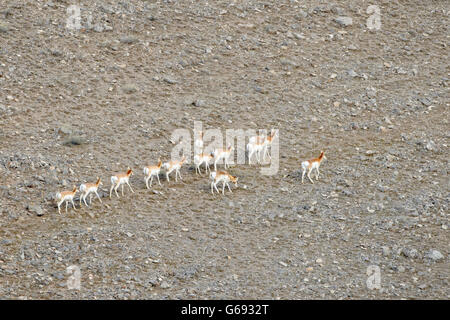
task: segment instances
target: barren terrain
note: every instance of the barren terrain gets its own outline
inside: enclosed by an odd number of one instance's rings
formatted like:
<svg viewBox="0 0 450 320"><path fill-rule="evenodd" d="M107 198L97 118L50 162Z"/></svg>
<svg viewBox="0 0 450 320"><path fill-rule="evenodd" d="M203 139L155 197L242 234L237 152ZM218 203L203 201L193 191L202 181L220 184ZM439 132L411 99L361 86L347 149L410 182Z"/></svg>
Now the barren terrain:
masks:
<svg viewBox="0 0 450 320"><path fill-rule="evenodd" d="M203 1L79 1L81 18L79 31L67 29L70 1L41 1L1 0L0 13L0 299L449 299L450 264L448 151L449 137L449 1L370 1L357 0L335 1ZM194 121L201 121L205 129L279 129L280 163L276 176L261 176L258 165L234 164L228 171L240 179L232 193L211 195L208 177L196 175L191 163L181 168L182 181L164 181L146 190L142 171L143 165L156 164L158 156L167 161L172 151L171 135L177 128L193 129ZM91 205L58 214L54 199L55 193L85 182L94 182L96 176L103 178L102 205L96 198ZM130 178L135 194L125 188L125 197L109 199L110 175L130 166L136 173ZM326 152L318 182L301 184L300 162L317 156L322 149ZM66 268L75 264L81 270L81 290L68 290ZM381 30L369 30L367 7L375 4L380 8ZM379 266L381 289L368 289L368 266Z"/></svg>

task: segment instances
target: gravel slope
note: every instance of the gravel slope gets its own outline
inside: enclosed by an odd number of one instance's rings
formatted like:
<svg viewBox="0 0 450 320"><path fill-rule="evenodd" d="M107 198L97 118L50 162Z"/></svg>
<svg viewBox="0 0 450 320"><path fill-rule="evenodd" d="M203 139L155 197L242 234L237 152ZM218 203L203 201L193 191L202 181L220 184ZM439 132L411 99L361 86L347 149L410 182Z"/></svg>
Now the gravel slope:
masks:
<svg viewBox="0 0 450 320"><path fill-rule="evenodd" d="M29 299L449 299L449 220L448 145L449 141L448 46L449 5L447 1L377 1L381 11L381 31L366 29L368 1L132 1L81 1L82 30L70 31L66 27L68 1L34 1L27 3L7 0L0 3L0 290L0 299ZM196 176L191 164L182 168L183 181L154 184L151 192L145 188L141 167L169 157L173 146L169 140L174 129L193 129L194 121L202 121L204 128L237 129L279 129L280 169L276 176L261 176L258 166L234 165L229 172L239 177L239 187L224 195L211 195L207 177ZM55 192L101 176L104 207L95 198L92 207L59 215L53 200ZM108 197L110 175L129 166L136 171L130 180L136 192L120 199ZM319 182L301 184L300 161L317 156L321 149L327 151ZM81 271L81 290L67 290L67 266L78 265ZM381 290L367 289L367 268L372 265L380 267ZM334 20L339 16L352 17L352 25L344 26Z"/></svg>

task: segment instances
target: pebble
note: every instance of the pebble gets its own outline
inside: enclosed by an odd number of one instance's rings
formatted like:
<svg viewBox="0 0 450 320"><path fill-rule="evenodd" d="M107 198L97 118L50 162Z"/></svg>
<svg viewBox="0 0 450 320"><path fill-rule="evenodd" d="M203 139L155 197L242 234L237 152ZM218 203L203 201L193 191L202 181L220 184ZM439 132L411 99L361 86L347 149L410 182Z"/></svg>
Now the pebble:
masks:
<svg viewBox="0 0 450 320"><path fill-rule="evenodd" d="M345 27L350 26L352 25L353 21L351 17L341 16L338 17L333 20L340 25Z"/></svg>
<svg viewBox="0 0 450 320"><path fill-rule="evenodd" d="M417 250L413 248L414 249L403 248L401 253L406 257L413 259L417 258L418 256L418 252Z"/></svg>
<svg viewBox="0 0 450 320"><path fill-rule="evenodd" d="M434 261L438 261L444 258L444 257L441 252L437 251L439 250L431 249L425 256L425 257Z"/></svg>
<svg viewBox="0 0 450 320"><path fill-rule="evenodd" d="M37 214L35 215L40 216L44 215L44 211L43 210L40 206L35 204L32 204L27 206L27 210L31 212Z"/></svg>

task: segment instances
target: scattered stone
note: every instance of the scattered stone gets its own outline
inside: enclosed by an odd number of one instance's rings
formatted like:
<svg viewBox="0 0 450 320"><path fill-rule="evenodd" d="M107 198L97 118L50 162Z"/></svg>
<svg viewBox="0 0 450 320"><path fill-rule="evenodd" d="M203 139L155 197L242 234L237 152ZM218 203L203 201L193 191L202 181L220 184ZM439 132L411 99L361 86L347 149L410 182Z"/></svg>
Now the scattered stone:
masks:
<svg viewBox="0 0 450 320"><path fill-rule="evenodd" d="M334 19L334 21L340 25L345 27L350 26L352 25L352 21L353 22L351 17L341 16Z"/></svg>
<svg viewBox="0 0 450 320"><path fill-rule="evenodd" d="M8 25L1 22L0 23L0 33L6 33L10 30L9 29Z"/></svg>
<svg viewBox="0 0 450 320"><path fill-rule="evenodd" d="M403 248L401 252L405 257L413 259L417 258L418 256L419 255L417 250L415 249L413 249Z"/></svg>
<svg viewBox="0 0 450 320"><path fill-rule="evenodd" d="M206 105L206 104L205 100L198 99L194 101L193 104L194 106L199 107L205 107Z"/></svg>
<svg viewBox="0 0 450 320"><path fill-rule="evenodd" d="M168 83L171 84L177 84L178 82L178 81L172 78L168 77L164 77L163 80Z"/></svg>
<svg viewBox="0 0 450 320"><path fill-rule="evenodd" d="M27 206L27 210L31 212L37 214L35 215L40 216L44 215L44 211L43 210L40 206L35 204L32 204Z"/></svg>
<svg viewBox="0 0 450 320"><path fill-rule="evenodd" d="M358 76L358 75L353 69L348 71L347 70L347 74L352 77L353 77L353 78Z"/></svg>
<svg viewBox="0 0 450 320"><path fill-rule="evenodd" d="M383 256L389 256L391 252L390 248L386 246L383 246L382 248Z"/></svg>
<svg viewBox="0 0 450 320"><path fill-rule="evenodd" d="M68 135L72 134L73 130L71 126L66 124L62 125L58 130L57 129L58 133L62 133L63 134Z"/></svg>
<svg viewBox="0 0 450 320"><path fill-rule="evenodd" d="M127 94L129 94L137 92L137 86L134 84L127 84L123 86L122 90Z"/></svg>
<svg viewBox="0 0 450 320"><path fill-rule="evenodd" d="M425 255L425 257L434 261L438 261L444 258L444 257L440 251L432 249Z"/></svg>
<svg viewBox="0 0 450 320"><path fill-rule="evenodd" d="M86 143L87 142L86 139L80 136L76 135L70 135L70 136L66 138L63 142L63 145L81 145Z"/></svg>
<svg viewBox="0 0 450 320"><path fill-rule="evenodd" d="M281 261L279 261L279 264L285 267L289 266L285 263L286 262Z"/></svg>
<svg viewBox="0 0 450 320"><path fill-rule="evenodd" d="M434 141L430 140L426 145L425 147L427 149L425 150L432 151L436 150L436 143L435 145Z"/></svg>
<svg viewBox="0 0 450 320"><path fill-rule="evenodd" d="M432 103L428 98L424 97L425 98L420 98L418 99L421 103L427 107L428 107L432 105Z"/></svg>
<svg viewBox="0 0 450 320"><path fill-rule="evenodd" d="M122 36L119 41L122 43L127 44L131 44L135 43L139 41L139 39L133 36Z"/></svg>
<svg viewBox="0 0 450 320"><path fill-rule="evenodd" d="M308 13L301 9L300 8L297 12L296 19L299 20L306 18L308 15Z"/></svg>

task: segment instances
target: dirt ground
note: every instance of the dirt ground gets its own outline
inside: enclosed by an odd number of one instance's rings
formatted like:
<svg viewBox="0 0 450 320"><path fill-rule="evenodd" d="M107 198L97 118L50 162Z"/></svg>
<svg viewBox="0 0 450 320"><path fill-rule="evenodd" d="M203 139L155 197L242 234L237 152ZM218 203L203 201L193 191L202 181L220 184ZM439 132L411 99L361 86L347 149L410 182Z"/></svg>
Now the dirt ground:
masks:
<svg viewBox="0 0 450 320"><path fill-rule="evenodd" d="M80 29L70 30L67 23L74 11L66 11L75 2L2 0L0 10L0 299L449 299L449 181L448 177L449 111L449 1L299 1L174 1L80 1ZM280 163L277 175L261 175L259 165L234 164L228 171L239 178L238 187L222 195L211 195L208 177L196 175L191 163L181 169L182 181L164 181L146 190L142 167L169 158L172 150L171 136L175 129L192 129L196 120L206 128L233 129L279 129ZM58 214L54 199L55 193L101 176L103 205L95 198L91 206ZM135 172L130 181L136 193L125 190L125 197L109 199L110 175L130 166ZM318 182L301 184L300 162L317 156L322 149L326 152ZM67 267L76 265L81 273L81 290L69 290ZM380 10L381 30L369 29L367 7L376 4ZM369 279L379 279L380 288L369 289Z"/></svg>

